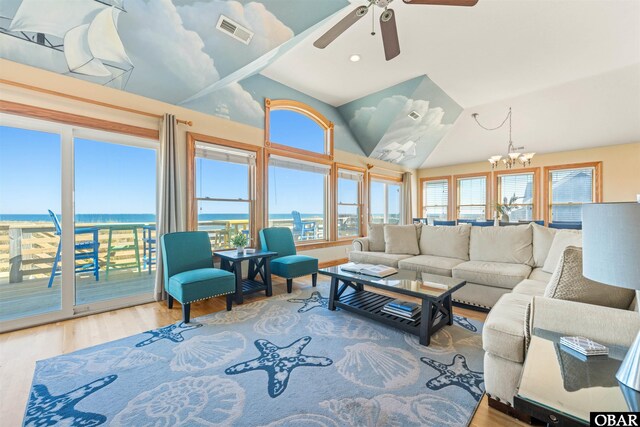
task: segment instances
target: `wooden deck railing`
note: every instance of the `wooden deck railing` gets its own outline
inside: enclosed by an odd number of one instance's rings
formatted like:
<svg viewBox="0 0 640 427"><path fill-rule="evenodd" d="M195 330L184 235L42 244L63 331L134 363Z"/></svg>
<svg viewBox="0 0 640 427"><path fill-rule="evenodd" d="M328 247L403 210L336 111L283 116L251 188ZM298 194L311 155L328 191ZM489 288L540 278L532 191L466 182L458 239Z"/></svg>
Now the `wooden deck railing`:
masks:
<svg viewBox="0 0 640 427"><path fill-rule="evenodd" d="M60 239L56 234L53 226L46 223L1 223L0 228L0 282L18 283L26 279L39 279L50 277ZM104 224L77 224L77 227L97 227L99 244L98 257L100 268L106 267L110 226L114 226L111 246L134 244L134 228L138 233L138 254L142 267L143 263L143 235L142 228L146 223L125 224L130 228L122 230L122 223L108 223ZM230 239L235 234L248 229L249 225L248 220L214 220L199 222L199 228L208 231L211 237L212 245L214 249L231 248ZM111 263L121 264L137 262L135 249L112 252ZM324 238L323 218L308 219L316 222L316 238ZM276 219L269 222L275 226L293 227L292 219ZM91 234L77 234L76 242L93 239ZM257 242L251 242L252 247Z"/></svg>

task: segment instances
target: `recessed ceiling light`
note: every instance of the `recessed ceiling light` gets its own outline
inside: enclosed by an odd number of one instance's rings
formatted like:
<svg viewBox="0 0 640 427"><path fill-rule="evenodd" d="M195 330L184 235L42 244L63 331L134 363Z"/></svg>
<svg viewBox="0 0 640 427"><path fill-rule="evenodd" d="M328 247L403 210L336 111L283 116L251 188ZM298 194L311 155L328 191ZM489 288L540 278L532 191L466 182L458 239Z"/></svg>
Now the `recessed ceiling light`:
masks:
<svg viewBox="0 0 640 427"><path fill-rule="evenodd" d="M351 62L356 62L360 61L361 58L360 55L356 54L354 54L349 57L349 58Z"/></svg>

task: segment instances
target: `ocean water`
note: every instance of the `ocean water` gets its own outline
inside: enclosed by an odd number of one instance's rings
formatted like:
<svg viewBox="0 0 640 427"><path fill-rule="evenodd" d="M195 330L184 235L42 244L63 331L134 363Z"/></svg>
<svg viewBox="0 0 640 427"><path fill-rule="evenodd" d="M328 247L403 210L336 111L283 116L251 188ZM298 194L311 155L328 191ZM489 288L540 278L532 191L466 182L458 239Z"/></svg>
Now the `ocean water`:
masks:
<svg viewBox="0 0 640 427"><path fill-rule="evenodd" d="M76 217L76 222L81 223L151 223L156 221L156 216L153 214L78 214ZM0 222L6 222L10 221L17 222L51 222L51 217L47 214L0 214ZM202 214L198 216L198 221L230 220L249 219L248 214L238 213L223 213L219 214ZM272 214L269 218L278 219L292 219L291 214ZM302 218L314 218L322 217L322 214L301 214ZM62 216L58 214L58 220Z"/></svg>

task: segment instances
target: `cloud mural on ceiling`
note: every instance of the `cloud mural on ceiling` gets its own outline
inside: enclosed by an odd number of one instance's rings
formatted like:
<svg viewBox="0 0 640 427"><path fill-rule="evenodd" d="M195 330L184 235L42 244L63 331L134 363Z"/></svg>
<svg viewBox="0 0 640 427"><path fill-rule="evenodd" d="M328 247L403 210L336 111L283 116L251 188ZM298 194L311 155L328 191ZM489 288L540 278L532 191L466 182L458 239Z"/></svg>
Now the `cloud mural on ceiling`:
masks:
<svg viewBox="0 0 640 427"><path fill-rule="evenodd" d="M375 158L405 165L414 168L419 167L451 128L463 109L425 75L402 83L356 100L339 107L338 109L367 155Z"/></svg>
<svg viewBox="0 0 640 427"><path fill-rule="evenodd" d="M287 42L296 41L298 35L348 5L348 0L323 0L319 7L309 7L309 3L298 0L77 0L44 1L40 0L1 0L0 5L0 57L171 103L178 104ZM248 46L215 28L221 13L256 32ZM237 84L225 84L224 96L237 95L246 98ZM206 112L216 111L216 104L202 110Z"/></svg>
<svg viewBox="0 0 640 427"><path fill-rule="evenodd" d="M63 0L55 1L29 0L0 0L0 57L14 61L133 93L261 128L264 124L264 98L300 100L319 110L335 123L335 148L413 167L419 167L461 114L462 108L426 76L415 78L336 108L258 74L262 69L298 43L331 15L351 6L348 0L303 1L299 0ZM255 32L251 41L247 46L214 28L221 14ZM409 118L410 112L417 112L417 117Z"/></svg>

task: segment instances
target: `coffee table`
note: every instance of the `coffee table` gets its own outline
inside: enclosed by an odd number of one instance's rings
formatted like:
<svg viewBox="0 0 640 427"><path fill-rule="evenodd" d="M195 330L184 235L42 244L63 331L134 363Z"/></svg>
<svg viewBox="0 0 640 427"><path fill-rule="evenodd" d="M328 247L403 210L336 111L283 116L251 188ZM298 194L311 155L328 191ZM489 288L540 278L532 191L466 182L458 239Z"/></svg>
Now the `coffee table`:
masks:
<svg viewBox="0 0 640 427"><path fill-rule="evenodd" d="M417 272L408 270L400 270L395 274L384 279L346 271L339 265L318 270L320 274L331 276L331 286L330 297L328 306L329 310L343 309L386 324L418 336L421 345L429 346L432 334L444 326L453 324L452 293L465 285L465 281L449 277ZM422 308L420 317L413 321L389 314L381 311L385 304L397 298L364 289L365 285L369 287L418 298L422 301ZM424 282L430 282L440 285L435 288Z"/></svg>

